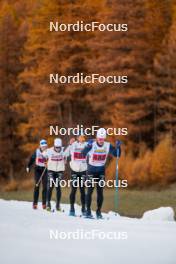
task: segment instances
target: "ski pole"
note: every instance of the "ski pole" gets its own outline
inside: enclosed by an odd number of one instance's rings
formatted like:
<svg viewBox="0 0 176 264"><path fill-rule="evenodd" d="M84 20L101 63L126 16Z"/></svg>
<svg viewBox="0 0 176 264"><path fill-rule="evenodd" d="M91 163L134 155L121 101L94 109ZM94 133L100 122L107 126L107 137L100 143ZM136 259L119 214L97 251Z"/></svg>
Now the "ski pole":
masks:
<svg viewBox="0 0 176 264"><path fill-rule="evenodd" d="M117 156L116 163L116 176L115 180L116 184L115 191L115 212L117 212L118 206L118 157L120 156ZM118 150L117 152L119 152Z"/></svg>
<svg viewBox="0 0 176 264"><path fill-rule="evenodd" d="M43 177L47 167L46 166L42 173L37 183L36 182L36 187L38 187Z"/></svg>
<svg viewBox="0 0 176 264"><path fill-rule="evenodd" d="M115 212L117 212L118 208L118 201L119 203L118 198L118 185L119 171L118 160L120 155L120 151L119 148L122 143L123 142L119 142L119 145L117 147L117 152L116 167L116 176L115 180L116 184L115 191Z"/></svg>

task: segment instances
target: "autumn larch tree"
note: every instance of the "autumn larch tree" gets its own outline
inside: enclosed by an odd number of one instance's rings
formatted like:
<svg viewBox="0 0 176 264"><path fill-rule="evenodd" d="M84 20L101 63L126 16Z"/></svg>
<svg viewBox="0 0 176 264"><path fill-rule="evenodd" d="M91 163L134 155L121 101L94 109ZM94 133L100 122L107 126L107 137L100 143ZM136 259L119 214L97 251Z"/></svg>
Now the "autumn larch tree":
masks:
<svg viewBox="0 0 176 264"><path fill-rule="evenodd" d="M13 5L5 1L1 3L0 16L0 146L1 150L0 155L0 166L1 174L9 180L13 180L15 176L18 176L17 168L19 169L21 162L21 152L19 147L20 139L16 134L16 129L18 125L18 119L13 109L13 104L18 101L18 93L17 89L18 77L19 73L24 69L20 61L25 40L25 33L22 27L22 22L20 14L20 7L17 2L13 1ZM23 6L23 12L25 12L25 5L21 5Z"/></svg>

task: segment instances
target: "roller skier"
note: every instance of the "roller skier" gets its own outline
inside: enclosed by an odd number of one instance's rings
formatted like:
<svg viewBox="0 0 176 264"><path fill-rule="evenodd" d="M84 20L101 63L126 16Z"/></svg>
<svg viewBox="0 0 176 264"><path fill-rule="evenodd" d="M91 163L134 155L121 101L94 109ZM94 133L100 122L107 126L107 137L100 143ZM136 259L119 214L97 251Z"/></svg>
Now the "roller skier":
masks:
<svg viewBox="0 0 176 264"><path fill-rule="evenodd" d="M44 152L47 148L47 141L44 139L42 139L39 144L39 148L37 148L35 152L32 155L27 165L26 169L27 173L29 173L33 164L35 164L34 173L34 177L35 183L33 195L33 209L37 209L38 207L39 191L40 187L40 183L38 184L42 174L42 178L41 180L43 189L42 192L42 205L43 209L46 209L46 205L47 187L47 171L45 165L45 159L43 155Z"/></svg>
<svg viewBox="0 0 176 264"><path fill-rule="evenodd" d="M63 178L64 173L65 169L65 164L64 149L62 146L62 141L60 138L56 138L54 141L54 146L46 150L43 155L46 159L47 163L48 175L48 179L47 198L47 208L46 208L49 212L51 209L51 204L52 192L55 185L56 187L56 210L60 211L61 210L60 206L61 194L61 189L60 182Z"/></svg>
<svg viewBox="0 0 176 264"><path fill-rule="evenodd" d="M79 186L79 188L81 197L81 201L82 209L81 207L82 215L86 215L85 200L85 189L84 182L86 178L87 165L86 158L81 152L87 145L86 141L85 143L85 138L83 134L81 134L75 139L71 139L70 144L65 151L65 155L70 158L71 181L70 205L70 211L69 215L74 216L75 216L75 206L74 208L76 193Z"/></svg>
<svg viewBox="0 0 176 264"><path fill-rule="evenodd" d="M102 218L101 210L103 202L103 187L99 184L101 180L105 180L105 167L107 159L107 158L109 154L115 157L119 158L121 154L120 141L116 141L116 147L112 146L109 142L105 141L107 136L105 128L101 128L97 131L96 140L91 140L89 141L87 146L83 149L82 154L87 155L88 157L88 163L87 176L90 183L87 190L87 200L86 204L87 208L86 215L87 218L92 218L91 208L92 196L94 188L94 185L96 185L97 193L97 204L96 217L98 218ZM118 154L119 152L118 157L117 156L117 152ZM118 148L118 153L117 151Z"/></svg>

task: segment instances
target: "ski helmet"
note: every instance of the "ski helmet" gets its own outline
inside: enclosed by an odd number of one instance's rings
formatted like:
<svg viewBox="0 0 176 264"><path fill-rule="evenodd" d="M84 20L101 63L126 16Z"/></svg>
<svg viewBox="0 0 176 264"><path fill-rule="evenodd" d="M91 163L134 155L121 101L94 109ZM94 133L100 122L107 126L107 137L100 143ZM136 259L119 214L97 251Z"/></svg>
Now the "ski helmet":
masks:
<svg viewBox="0 0 176 264"><path fill-rule="evenodd" d="M106 138L107 134L105 128L102 128L98 129L96 137L99 138L107 139Z"/></svg>
<svg viewBox="0 0 176 264"><path fill-rule="evenodd" d="M54 146L57 147L62 147L62 140L60 138L56 138L54 141Z"/></svg>
<svg viewBox="0 0 176 264"><path fill-rule="evenodd" d="M40 140L40 147L47 147L47 141L45 139L41 139L43 140Z"/></svg>

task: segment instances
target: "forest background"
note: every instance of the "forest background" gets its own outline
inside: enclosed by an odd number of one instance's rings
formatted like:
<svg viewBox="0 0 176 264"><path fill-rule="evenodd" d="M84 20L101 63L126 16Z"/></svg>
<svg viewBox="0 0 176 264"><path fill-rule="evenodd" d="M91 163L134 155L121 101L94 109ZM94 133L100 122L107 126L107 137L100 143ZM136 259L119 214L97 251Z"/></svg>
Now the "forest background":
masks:
<svg viewBox="0 0 176 264"><path fill-rule="evenodd" d="M120 160L119 173L121 179L127 179L129 187L146 187L152 185L165 186L176 181L176 2L171 0L96 0L92 1L88 0L41 0L0 0L0 178L2 182L12 182L26 180L25 168L27 160L38 145L40 138L46 138L51 146L54 138L49 135L49 125L59 125L63 127L73 127L80 123L86 126L97 125L105 127L128 128L128 136L118 137L123 141L122 156ZM54 72L63 75L72 75L78 72L88 73L98 73L104 75L128 75L128 84L122 85L103 84L87 85L68 84L60 85L50 85L48 79L49 74ZM128 24L129 32L49 32L49 21L60 21L64 23L88 22L97 21L104 23L123 23ZM115 160L111 159L108 164L107 177L111 179L115 177ZM68 144L69 137L63 137L64 145ZM117 137L110 136L109 140L114 143Z"/></svg>

